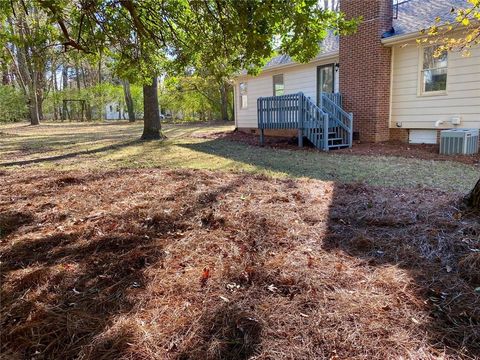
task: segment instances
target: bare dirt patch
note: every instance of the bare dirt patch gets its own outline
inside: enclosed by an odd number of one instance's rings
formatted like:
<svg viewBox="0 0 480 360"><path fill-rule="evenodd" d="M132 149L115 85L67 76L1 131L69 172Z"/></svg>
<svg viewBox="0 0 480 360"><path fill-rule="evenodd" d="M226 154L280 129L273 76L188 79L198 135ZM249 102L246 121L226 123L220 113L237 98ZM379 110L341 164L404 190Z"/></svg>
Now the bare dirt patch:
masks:
<svg viewBox="0 0 480 360"><path fill-rule="evenodd" d="M335 154L347 154L369 156L393 156L405 158L416 159L444 161L454 161L471 165L480 165L480 154L464 156L465 155L448 156L439 154L439 145L417 144L408 144L397 142L384 142L375 144L365 143L357 143L350 149L345 149L335 150ZM208 134L198 134L197 137L216 139L221 139L242 142L252 146L260 146L258 135L243 133L245 132L234 131L232 132L220 132ZM280 137L265 137L265 146L269 147L293 150L294 149L299 150L296 138ZM315 151L316 149L307 146L304 149Z"/></svg>
<svg viewBox="0 0 480 360"><path fill-rule="evenodd" d="M110 359L318 359L450 358L475 358L480 356L480 295L474 291L478 284L479 223L476 215L461 211L458 194L429 190L385 189L353 184L347 185L311 180L272 179L266 176L186 170L149 170L98 172L31 172L24 170L4 173L0 190L0 214L32 214L33 218L16 222L0 238L2 288L1 319L1 352L6 357L36 359L59 358Z"/></svg>
<svg viewBox="0 0 480 360"><path fill-rule="evenodd" d="M199 133L192 136L195 137L205 139L222 139L232 141L241 142L253 146L260 146L259 137L258 135L246 133L241 131L223 131L221 132ZM265 136L265 146L275 148L279 148L292 150L310 150L315 151L316 149L307 145L301 149L298 146L298 140L294 137L279 137Z"/></svg>

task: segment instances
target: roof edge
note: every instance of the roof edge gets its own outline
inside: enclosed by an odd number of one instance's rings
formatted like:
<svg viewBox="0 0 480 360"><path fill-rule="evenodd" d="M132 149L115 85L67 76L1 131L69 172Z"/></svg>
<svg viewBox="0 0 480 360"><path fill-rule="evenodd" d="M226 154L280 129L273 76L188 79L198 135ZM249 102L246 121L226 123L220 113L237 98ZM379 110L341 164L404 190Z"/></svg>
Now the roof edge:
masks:
<svg viewBox="0 0 480 360"><path fill-rule="evenodd" d="M317 56L308 62L307 63L303 63L293 62L285 64L274 65L262 70L261 71L258 75L240 74L234 77L235 79L243 77L251 77L251 76L255 77L265 73L282 69L287 68L310 64L320 61L325 60L337 58L339 55L339 51L335 51Z"/></svg>
<svg viewBox="0 0 480 360"><path fill-rule="evenodd" d="M424 39L430 36L420 30L415 32L394 36L380 39L383 45L390 46L416 39ZM458 33L467 29L459 25L454 25L453 29L450 30L454 33ZM441 30L445 30L449 25L443 25L438 28ZM476 21L474 22L480 24L480 21Z"/></svg>
<svg viewBox="0 0 480 360"><path fill-rule="evenodd" d="M388 46L393 45L400 43L406 42L413 39L422 38L426 37L426 35L422 35L421 31L416 31L416 32L400 35L393 36L384 38L381 39L381 43L384 45Z"/></svg>

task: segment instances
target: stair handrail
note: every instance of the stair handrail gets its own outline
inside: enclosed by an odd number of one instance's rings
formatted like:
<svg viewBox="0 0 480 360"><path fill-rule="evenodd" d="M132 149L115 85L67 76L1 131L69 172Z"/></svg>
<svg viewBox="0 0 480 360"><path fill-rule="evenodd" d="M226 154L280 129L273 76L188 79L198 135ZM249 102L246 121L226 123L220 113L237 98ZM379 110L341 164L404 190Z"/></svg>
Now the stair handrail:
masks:
<svg viewBox="0 0 480 360"><path fill-rule="evenodd" d="M348 133L348 143L349 147L352 147L353 141L353 114L346 111L328 96L326 94L322 94L321 101L322 99L322 108L326 109L327 113ZM332 111L328 111L326 105L324 104L328 104L332 109ZM346 121L343 120L346 119Z"/></svg>
<svg viewBox="0 0 480 360"><path fill-rule="evenodd" d="M310 98L306 96L302 92L303 98L303 104L307 105L312 110L314 115L303 106L304 118L305 114L310 115L312 121L316 122L319 129L322 129L323 133L322 143L321 146L322 150L327 151L329 150L328 140L329 118L329 114L320 107Z"/></svg>
<svg viewBox="0 0 480 360"><path fill-rule="evenodd" d="M335 132L335 140L342 140L341 146L351 146L352 142L352 135L353 115L343 110L336 100L341 100L341 96L334 97L330 98L326 96L321 96L322 104L319 106L309 97L302 92L287 94L278 96L260 97L257 100L257 108L258 126L260 134L260 143L264 145L264 129L297 129L299 146L303 146L303 138L306 137L318 148L327 151L332 147L330 135Z"/></svg>

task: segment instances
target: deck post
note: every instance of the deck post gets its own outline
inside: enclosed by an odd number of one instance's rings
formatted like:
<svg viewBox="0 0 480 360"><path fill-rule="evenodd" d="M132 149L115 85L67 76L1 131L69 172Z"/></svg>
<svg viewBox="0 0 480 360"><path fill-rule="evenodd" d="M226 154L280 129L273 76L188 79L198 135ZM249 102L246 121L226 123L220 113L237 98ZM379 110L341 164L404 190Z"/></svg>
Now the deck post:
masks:
<svg viewBox="0 0 480 360"><path fill-rule="evenodd" d="M349 113L350 117L349 135L349 148L352 148L353 144L353 113Z"/></svg>
<svg viewBox="0 0 480 360"><path fill-rule="evenodd" d="M303 147L303 93L299 93L298 96L298 145L299 147Z"/></svg>
<svg viewBox="0 0 480 360"><path fill-rule="evenodd" d="M263 146L264 144L264 131L263 118L264 112L263 114L262 107L263 101L262 97L259 97L257 100L257 117L258 127L260 131L260 145Z"/></svg>
<svg viewBox="0 0 480 360"><path fill-rule="evenodd" d="M324 114L323 117L323 150L325 151L329 151L329 147L328 143L329 139L329 116L328 114Z"/></svg>

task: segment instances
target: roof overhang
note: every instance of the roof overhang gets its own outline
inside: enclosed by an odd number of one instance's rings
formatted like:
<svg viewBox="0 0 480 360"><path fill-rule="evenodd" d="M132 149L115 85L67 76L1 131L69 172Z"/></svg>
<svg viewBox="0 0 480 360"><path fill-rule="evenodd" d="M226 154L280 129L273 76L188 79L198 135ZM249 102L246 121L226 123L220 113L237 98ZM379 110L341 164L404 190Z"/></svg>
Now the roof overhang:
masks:
<svg viewBox="0 0 480 360"><path fill-rule="evenodd" d="M423 30L425 31L420 30L415 32L394 36L389 37L381 39L382 44L386 46L391 46L407 42L418 39L428 38L431 35L428 35L428 29ZM463 31L468 31L468 28L462 27L456 24L453 29L447 31L457 34ZM444 25L439 27L439 31L446 30L449 25ZM480 24L480 22L476 21L475 20L475 24ZM433 34L432 37L436 37Z"/></svg>
<svg viewBox="0 0 480 360"><path fill-rule="evenodd" d="M290 63L274 65L261 70L261 71L258 75L240 74L234 77L237 79L240 78L251 77L255 77L267 73L284 69L293 67L297 67L303 65L311 64L322 61L335 60L339 58L339 51L332 52L318 55L307 63L290 62Z"/></svg>
<svg viewBox="0 0 480 360"><path fill-rule="evenodd" d="M386 46L392 46L397 44L404 43L409 41L427 37L427 35L423 34L419 31L416 32L400 35L390 37L381 39L382 44Z"/></svg>

